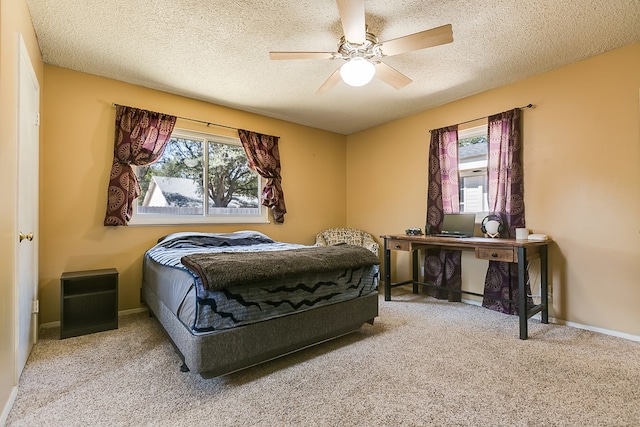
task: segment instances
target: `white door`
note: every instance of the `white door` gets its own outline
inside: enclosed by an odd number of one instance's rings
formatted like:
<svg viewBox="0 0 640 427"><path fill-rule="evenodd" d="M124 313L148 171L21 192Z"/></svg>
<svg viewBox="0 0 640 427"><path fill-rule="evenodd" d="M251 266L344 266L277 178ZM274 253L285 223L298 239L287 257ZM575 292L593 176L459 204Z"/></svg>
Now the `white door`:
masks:
<svg viewBox="0 0 640 427"><path fill-rule="evenodd" d="M16 239L17 249L16 272L17 294L16 351L16 379L21 374L33 345L37 338L37 324L38 248L38 205L39 141L38 127L39 123L39 85L24 42L20 35L18 43L19 63L17 104L18 126L17 142L18 146L17 224Z"/></svg>

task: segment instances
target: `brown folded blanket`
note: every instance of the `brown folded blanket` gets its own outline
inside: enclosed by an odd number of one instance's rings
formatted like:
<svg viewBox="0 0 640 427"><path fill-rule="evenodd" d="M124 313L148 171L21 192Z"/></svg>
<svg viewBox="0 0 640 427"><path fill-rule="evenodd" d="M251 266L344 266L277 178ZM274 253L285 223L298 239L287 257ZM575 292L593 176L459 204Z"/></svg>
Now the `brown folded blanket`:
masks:
<svg viewBox="0 0 640 427"><path fill-rule="evenodd" d="M248 283L262 280L283 278L287 276L363 267L379 264L379 259L371 252L363 247L344 244L330 246L322 246L289 250L254 252L242 252L232 253L226 252L194 254L182 257L181 261L189 270L200 278L205 289L212 290L218 290L231 285Z"/></svg>

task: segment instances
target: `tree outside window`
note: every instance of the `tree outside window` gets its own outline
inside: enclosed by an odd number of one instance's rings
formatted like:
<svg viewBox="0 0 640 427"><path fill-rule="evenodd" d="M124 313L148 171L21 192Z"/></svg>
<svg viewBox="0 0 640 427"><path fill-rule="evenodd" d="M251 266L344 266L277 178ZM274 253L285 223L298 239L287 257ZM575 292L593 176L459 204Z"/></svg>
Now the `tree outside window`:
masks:
<svg viewBox="0 0 640 427"><path fill-rule="evenodd" d="M265 215L260 203L261 180L259 176L249 168L247 158L239 140L225 137L175 130L162 155L156 163L136 169L142 191L134 215L134 220L144 221L145 217L164 218L163 223L171 223L171 218L182 218L182 222L197 218L197 222L263 222Z"/></svg>

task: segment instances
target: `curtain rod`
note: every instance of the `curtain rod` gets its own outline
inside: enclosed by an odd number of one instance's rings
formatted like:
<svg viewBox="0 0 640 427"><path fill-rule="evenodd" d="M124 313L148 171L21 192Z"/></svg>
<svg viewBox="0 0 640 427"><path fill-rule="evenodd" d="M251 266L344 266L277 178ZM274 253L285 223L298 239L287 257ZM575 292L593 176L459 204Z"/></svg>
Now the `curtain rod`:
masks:
<svg viewBox="0 0 640 427"><path fill-rule="evenodd" d="M456 125L460 125L469 123L487 118L490 116L484 116L474 119L461 122ZM517 107L520 109L532 108L535 106L531 103L521 107ZM430 132L434 130L433 128Z"/></svg>
<svg viewBox="0 0 640 427"><path fill-rule="evenodd" d="M235 130L239 130L238 128L226 125L219 124L205 121L202 120L189 118L180 116L175 116L178 118L184 120L200 123L204 124L208 126L213 126L225 128ZM120 104L112 103L113 108L114 107L119 106L125 106ZM278 136L275 137L279 138ZM167 113L162 113L165 114Z"/></svg>

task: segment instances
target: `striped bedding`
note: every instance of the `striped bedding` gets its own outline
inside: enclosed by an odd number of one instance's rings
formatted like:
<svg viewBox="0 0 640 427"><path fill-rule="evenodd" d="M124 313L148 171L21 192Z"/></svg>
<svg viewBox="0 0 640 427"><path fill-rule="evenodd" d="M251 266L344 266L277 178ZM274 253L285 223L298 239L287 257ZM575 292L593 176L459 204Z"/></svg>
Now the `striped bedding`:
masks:
<svg viewBox="0 0 640 427"><path fill-rule="evenodd" d="M250 258L252 252L293 250L314 247L274 241L264 234L254 231L242 231L231 233L175 233L161 238L157 244L146 252L144 260L143 280L194 335L245 325L348 300L377 291L379 266L375 265L312 273L308 274L228 286L220 290L206 290L198 277L182 264L181 258L188 255L213 252L244 253Z"/></svg>

